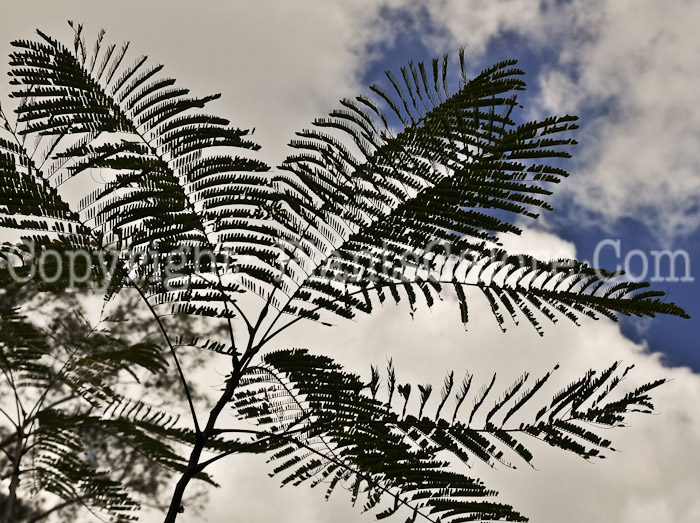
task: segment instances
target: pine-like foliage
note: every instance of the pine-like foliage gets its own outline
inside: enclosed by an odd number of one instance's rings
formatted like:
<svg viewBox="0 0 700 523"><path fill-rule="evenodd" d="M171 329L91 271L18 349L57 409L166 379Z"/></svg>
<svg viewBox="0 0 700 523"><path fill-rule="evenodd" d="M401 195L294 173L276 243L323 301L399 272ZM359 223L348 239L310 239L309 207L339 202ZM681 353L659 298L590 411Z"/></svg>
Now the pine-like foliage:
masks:
<svg viewBox="0 0 700 523"><path fill-rule="evenodd" d="M406 503L418 514L441 521L524 520L514 509L493 499L496 493L450 466L441 454L462 460L480 459L492 465L532 460L522 436L537 438L590 459L609 445L584 426L587 421L615 427L633 406L651 410L646 393L661 382L646 385L617 402L607 402L607 394L619 381L617 365L599 375L590 373L562 391L547 409L512 429L506 422L534 398L548 376L527 387L524 377L493 402L495 381L478 390L467 381L458 389L450 375L434 418L423 416L432 388L419 386L420 408L417 418L392 409L392 399L409 399L410 385L398 386L390 371L388 401L376 399L378 374L374 372L368 396L361 381L328 360L297 351L268 354L258 367L252 361L271 339L301 320L327 321L372 311L377 302L406 300L413 311L421 300L429 307L447 291L455 295L462 323L469 322L470 287L481 292L502 329L507 317L532 324L542 334L541 320L624 315L686 314L646 285L574 260L540 260L502 250L500 235L521 233L509 218L537 218L554 186L569 174L561 167L573 144L576 116L556 116L519 124L517 94L526 87L514 60L501 61L470 79L461 52L458 75L449 75L447 55L427 65L410 63L366 95L340 101L342 107L315 121L289 144L295 150L275 172L251 155L258 148L244 131L202 109L219 95L193 97L143 56L129 58L129 44L107 44L101 31L94 46L87 46L82 26L72 24L75 39L69 47L39 30L37 40L16 40L10 60L12 95L19 102L14 123L1 111L4 128L0 141L0 225L21 236L3 244L0 277L8 287L31 281L42 290L60 290L74 284L62 268L81 266L84 286L103 285L109 298L127 285L136 288L169 346L191 410L194 432L192 449L165 521L175 522L187 482L223 455L244 451L271 452L287 482L350 482L356 498L364 491L367 509L391 495L397 505L380 513L384 517ZM200 424L175 350L186 345L230 355L232 369L206 423ZM232 400L241 416L253 418L262 425L254 442L221 440L217 419ZM228 337L168 334L167 317L199 316L223 323ZM441 417L451 392L460 406L471 393L474 402L468 419ZM81 201L70 203L62 197L63 186L83 179L89 187ZM252 307L237 298L246 291L262 298ZM201 454L207 449L220 453L207 460ZM135 426L148 420L135 410ZM472 422L488 412L478 427ZM76 263L76 249L85 255Z"/></svg>

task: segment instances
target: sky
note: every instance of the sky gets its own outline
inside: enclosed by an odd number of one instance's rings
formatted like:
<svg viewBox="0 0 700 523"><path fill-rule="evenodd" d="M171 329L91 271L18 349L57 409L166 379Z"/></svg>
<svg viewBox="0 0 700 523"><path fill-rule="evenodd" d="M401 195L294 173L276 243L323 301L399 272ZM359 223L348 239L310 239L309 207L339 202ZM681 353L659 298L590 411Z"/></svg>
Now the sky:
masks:
<svg viewBox="0 0 700 523"><path fill-rule="evenodd" d="M224 96L210 108L241 127L256 128L255 137L262 146L260 158L274 166L287 155L286 142L313 119L336 107L338 99L360 94L388 68L465 49L470 74L502 59L516 57L528 76L523 119L568 113L581 117L577 148L567 167L571 174L552 199L554 209L536 223L527 221L522 237L504 239L508 248L595 261L597 247L603 267L627 266L635 276L643 275L643 259L650 260L646 278L659 278L654 285L689 312L694 319L657 318L651 321L586 321L580 328L560 322L541 338L525 325L502 334L485 308L477 311L467 332L461 326L455 304L448 300L431 310L419 311L412 321L405 308L384 306L376 315L338 324L333 331L306 325L277 340L277 347L303 347L328 354L360 373L392 356L402 381L439 384L446 370L469 371L485 377L497 370L503 386L525 370L536 372L561 364L560 385L591 367L602 368L617 360L635 364L630 386L663 377L672 380L655 397L660 415L633 418L630 427L611 435L619 451L596 466L543 449L535 471L476 471L535 522L693 523L700 520L700 416L696 405L700 394L700 164L700 70L698 66L700 3L691 1L617 0L613 1L449 0L422 3L404 0L201 2L196 6L186 2L39 2L27 1L4 5L0 28L5 55L11 39L31 37L35 27L68 40L67 19L83 22L89 35L103 27L114 41L130 40L135 54L147 54L196 94L219 92ZM324 503L322 492L302 487L280 489L259 457L223 459L212 471L222 487L212 492L206 511L181 515L182 522L272 521L349 522L374 521L340 493ZM676 282L664 262L655 275L652 251L687 252L676 259Z"/></svg>

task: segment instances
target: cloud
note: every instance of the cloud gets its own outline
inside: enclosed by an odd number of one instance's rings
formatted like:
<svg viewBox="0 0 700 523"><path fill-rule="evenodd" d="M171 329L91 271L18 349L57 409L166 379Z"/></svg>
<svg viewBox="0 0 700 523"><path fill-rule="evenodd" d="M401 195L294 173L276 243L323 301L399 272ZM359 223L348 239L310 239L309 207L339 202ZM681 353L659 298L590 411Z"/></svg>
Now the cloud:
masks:
<svg viewBox="0 0 700 523"><path fill-rule="evenodd" d="M583 149L581 174L568 189L582 199L581 204L589 210L604 216L605 220L627 217L639 218L660 236L672 238L694 232L700 224L700 158L696 152L700 136L700 94L696 87L700 81L700 72L695 64L700 48L700 35L694 28L694 22L700 15L700 6L695 2L678 2L667 4L651 2L602 2L598 22L587 41L566 40L559 60L572 72L565 81L552 80L553 72L543 77L542 103L556 109L552 102L565 97L567 92L573 92L573 109L585 110L603 106L610 107L611 114L593 121L585 131L587 148Z"/></svg>
<svg viewBox="0 0 700 523"><path fill-rule="evenodd" d="M407 2L404 8L416 16L424 9L435 29L429 33L425 33L418 35L438 50L445 51L454 51L455 46L464 46L467 55L473 59L481 58L488 52L491 45L509 35L517 35L526 37L528 46L539 49L554 48L556 40L566 34L571 34L572 29L571 25L583 23L582 16L589 22L590 18L586 11L573 11L567 7L571 2L559 2L555 0L502 0L494 2L479 0L444 0L440 2L432 2L424 6L416 2Z"/></svg>
<svg viewBox="0 0 700 523"><path fill-rule="evenodd" d="M575 177L564 188L580 212L570 212L574 221L585 219L608 226L621 218L631 218L643 222L660 238L671 240L695 232L700 226L700 157L697 152L700 135L700 70L696 65L700 49L700 34L696 29L696 22L700 17L700 4L692 1L658 2L651 0L588 1L574 0L569 2L512 0L501 2L447 0L429 5L429 12L438 29L425 40L439 49L463 45L478 56L484 55L492 44L514 34L523 38L518 45L542 52L543 69L537 81L540 89L538 100L540 114L578 113L583 116L580 138L584 145L576 150ZM523 49L514 47L511 52L517 56Z"/></svg>
<svg viewBox="0 0 700 523"><path fill-rule="evenodd" d="M106 28L106 41L121 43L125 40L131 40L131 60L146 53L153 62L165 64L164 74L171 75L197 95L212 92L222 92L222 99L211 105L213 111L231 119L233 125L256 129L256 139L264 146L260 156L274 166L281 162L289 151L286 145L296 131L309 126L312 119L337 107L340 97L360 94L364 89L359 80L367 64L366 49L394 36L388 22L381 22L378 12L383 7L397 2L390 1L379 4L370 0L358 0L335 3L311 0L298 3L262 0L253 3L217 1L204 3L193 10L190 3L159 0L145 3L128 0L113 4L87 4L72 0L56 4L46 5L38 10L30 3L13 5L4 10L0 25L3 34L2 49L10 53L9 39L31 38L37 27L70 43L73 32L64 21L70 19L84 23L89 50L99 29Z"/></svg>
<svg viewBox="0 0 700 523"><path fill-rule="evenodd" d="M521 226L523 232L519 235L511 234L504 234L499 239L504 249L515 254L529 255L541 260L557 259L562 258L576 258L576 246L571 242L563 240L543 230Z"/></svg>

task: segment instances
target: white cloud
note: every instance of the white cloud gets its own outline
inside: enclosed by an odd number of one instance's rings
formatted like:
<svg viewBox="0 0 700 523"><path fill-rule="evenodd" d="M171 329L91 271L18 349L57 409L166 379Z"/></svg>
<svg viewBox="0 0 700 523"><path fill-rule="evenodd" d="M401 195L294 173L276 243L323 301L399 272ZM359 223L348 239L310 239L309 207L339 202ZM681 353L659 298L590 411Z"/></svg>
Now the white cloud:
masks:
<svg viewBox="0 0 700 523"><path fill-rule="evenodd" d="M565 40L561 58L563 65L572 66L576 79L569 75L568 82L575 83L572 104L574 109L599 107L607 103L612 113L593 121L587 131L587 148L580 150L583 171L568 188L577 195L584 207L602 215L602 221L631 216L640 219L662 237L671 238L695 231L700 223L700 158L697 153L700 136L700 94L697 88L700 78L696 62L700 47L700 37L693 22L700 17L700 5L695 2L603 2L600 7L598 23L585 41L573 39ZM571 87L570 83L553 80L551 75L544 77L543 104L559 110L553 102L565 97Z"/></svg>
<svg viewBox="0 0 700 523"><path fill-rule="evenodd" d="M495 1L477 0L445 0L421 6L414 2L408 7L418 16L421 8L425 9L436 28L434 32L421 36L429 43L438 49L454 53L455 46L464 46L469 57L480 58L488 51L490 45L501 39L507 34L519 35L527 37L529 46L540 48L551 48L559 37L566 34L571 35L576 34L579 25L590 24L595 11L573 10L568 7L571 2L560 2L556 0L499 0Z"/></svg>
<svg viewBox="0 0 700 523"><path fill-rule="evenodd" d="M574 244L556 237L549 233L539 229L529 228L521 226L522 232L520 235L510 234L503 234L499 239L504 249L510 252L517 254L529 255L541 260L546 260L564 258L576 258L576 249Z"/></svg>
<svg viewBox="0 0 700 523"><path fill-rule="evenodd" d="M508 32L522 36L528 46L547 50L555 57L538 79L542 91L538 106L543 113L586 113L591 109L602 116L584 122L582 135L585 146L576 151L576 176L564 186L583 212L573 217L577 220L586 219L609 225L621 218L634 218L643 222L661 238L669 241L700 228L700 157L697 153L700 136L700 71L696 64L700 49L700 34L695 28L700 15L700 4L694 1L658 2L651 0L627 0L605 1L574 0L567 2L517 0L498 2L449 0L429 6L431 17L440 27L427 41L440 49L463 45L478 55ZM522 49L512 48L511 54L518 57Z"/></svg>

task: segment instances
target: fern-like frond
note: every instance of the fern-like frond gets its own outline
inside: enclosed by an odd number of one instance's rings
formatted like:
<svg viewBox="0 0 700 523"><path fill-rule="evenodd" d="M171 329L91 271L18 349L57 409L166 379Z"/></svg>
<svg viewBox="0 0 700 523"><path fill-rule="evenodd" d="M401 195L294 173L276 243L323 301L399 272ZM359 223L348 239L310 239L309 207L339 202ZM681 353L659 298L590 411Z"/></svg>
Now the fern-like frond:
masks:
<svg viewBox="0 0 700 523"><path fill-rule="evenodd" d="M29 155L21 144L14 143L4 137L0 137L0 226L23 231L28 233L34 231L38 233L48 231L63 234L67 233L89 237L89 230L81 224L79 218L60 197L55 189L36 176L37 170Z"/></svg>
<svg viewBox="0 0 700 523"><path fill-rule="evenodd" d="M114 445L127 449L165 471L182 473L187 463L178 453L182 445L191 446L196 442L196 432L176 426L177 417L139 401L129 400L113 386L122 373L138 380L144 372L159 373L167 366L162 349L150 343L128 343L108 331L93 328L78 314L71 329L44 331L15 307L4 305L0 308L0 371L5 380L3 391L11 390L17 402L19 419L12 434L2 440L2 452L7 455L10 446L21 448L21 459L16 470L25 488L34 493L52 493L68 503L80 502L91 510L103 512L115 521L132 521L139 504L127 487L130 477L115 473L94 449ZM196 477L213 483L206 474L200 472ZM212 441L209 446L222 446L222 442Z"/></svg>
<svg viewBox="0 0 700 523"><path fill-rule="evenodd" d="M14 142L4 137L7 130L3 128L0 132L0 227L17 231L15 242L4 242L0 256L4 263L0 270L0 279L5 287L33 283L43 290L62 290L70 286L76 288L106 281L108 275L104 268L110 261L108 253L98 254L95 238L90 229L83 224L80 218L59 195L56 189L42 178L30 155L21 142ZM45 256L40 265L39 260L48 249L52 251L51 256ZM70 279L69 270L79 277ZM82 253L78 256L74 255L78 251ZM0 115L4 116L0 107Z"/></svg>
<svg viewBox="0 0 700 523"><path fill-rule="evenodd" d="M52 147L47 159L49 165L42 177L55 186L86 172L108 173L110 179L90 192L79 202L80 219L102 240L100 245L117 251L131 262L140 257L141 263L131 263L129 277L142 281L155 307L171 307L166 313L232 316L229 305L240 286L220 279L235 254L250 255L247 239L232 238L233 229L222 225L227 219L241 223L256 219L269 198L270 189L258 173L268 168L259 161L228 153L232 150L255 150L258 146L246 139L247 131L231 127L225 119L203 114L198 111L220 95L192 98L188 90L174 87L175 80L161 76L162 65L149 66L144 56L129 63L127 45L118 50L113 46L96 45L94 57L85 56L79 43L71 50L40 31L40 42L14 41L15 52L11 56L13 95L23 101L17 111L21 134L36 134L60 140L63 146ZM163 271L164 263L153 263L159 255L179 268L174 274Z"/></svg>
<svg viewBox="0 0 700 523"><path fill-rule="evenodd" d="M411 399L411 385L398 385L399 403L398 408L376 396L377 375L367 384L327 357L313 356L302 350L272 352L264 356L262 365L251 368L241 381L234 403L237 414L261 427L260 438L283 483L327 484L329 495L340 482L354 489L353 499L364 492L366 509L374 508L382 499L395 502L379 515L386 516L402 506L409 506L417 514L434 521L527 521L519 513L495 500L496 492L487 489L481 482L463 474L458 463L483 463L490 467L513 468L520 462L531 465L533 461L532 439L537 438L552 446L570 451L588 460L601 455L601 451L611 450L610 441L597 435L591 426L620 427L629 411L652 411L648 392L664 380L645 385L614 401L607 397L629 369L620 372L618 363L599 374L592 371L557 394L545 408L539 411L529 407L551 377L551 372L531 383L525 374L502 392L497 392L496 375L481 387L467 385L455 390L453 374L447 380L440 399L433 402L434 416L428 415L431 386L418 385L419 398ZM406 407L410 401L418 405L418 416L412 415ZM454 389L454 409L446 407L446 402Z"/></svg>
<svg viewBox="0 0 700 523"><path fill-rule="evenodd" d="M406 299L413 309L420 299L430 306L446 287L455 289L463 322L469 319L464 283L479 287L502 326L506 316L527 320L541 332L540 318L633 314L684 314L677 306L660 301L658 293L629 282L608 282L611 274L574 261L548 262L507 254L497 248L498 235L521 232L505 218L506 214L536 218L540 209L547 209L552 186L568 175L559 165L569 154L576 117L565 116L518 124L517 94L526 87L514 60L502 61L468 80L462 53L458 89L449 92L446 56L433 62L432 70L421 63L404 66L400 76L387 73L388 84L371 86L374 97L358 96L299 134L290 145L299 152L287 158L275 174L259 161L226 152L257 149L244 131L229 126L227 120L197 112L218 95L195 99L144 57L127 61L128 47L96 45L93 57L79 43L71 50L40 31L40 42L16 41L11 61L14 93L22 102L17 111L21 135L36 134L54 139L46 155L50 164L40 181L55 185L86 172L107 172L110 180L84 197L79 206L79 217L99 239L100 246L114 249L132 261L130 277L144 283L144 291L159 314L234 317L242 312L236 305L236 293L253 290L280 312L319 321L324 312L345 317L372 310L372 299ZM177 269L167 273L158 258L174 262ZM128 281L123 274L113 275L113 289Z"/></svg>
<svg viewBox="0 0 700 523"><path fill-rule="evenodd" d="M343 108L314 121L315 129L303 130L290 145L300 152L287 158L274 182L285 198L274 214L293 233L279 238L289 258L280 294L270 297L271 304L290 314L318 320L325 311L345 317L372 310L372 296L383 302L388 293L395 302L405 298L413 309L419 300L430 306L446 287L456 290L463 322L469 319L463 284L475 285L484 294L501 326L506 315L531 322L541 333L540 318L562 315L575 321L581 315L615 317L616 313L646 315L661 313L684 315L681 309L658 299L661 293L639 290L645 285L609 280L615 275L572 260L543 261L502 251L498 246L498 234L520 234L520 229L505 219L508 214L536 218L539 209L551 209L547 201L552 186L568 175L559 165L575 142L570 136L577 118L565 115L517 125L513 115L519 108L516 95L526 87L513 60L500 62L467 81L461 54L461 82L455 94L447 91L447 58L433 63L432 77L423 64L405 66L399 79L388 72L389 87L371 86L377 100L365 96L341 101Z"/></svg>

